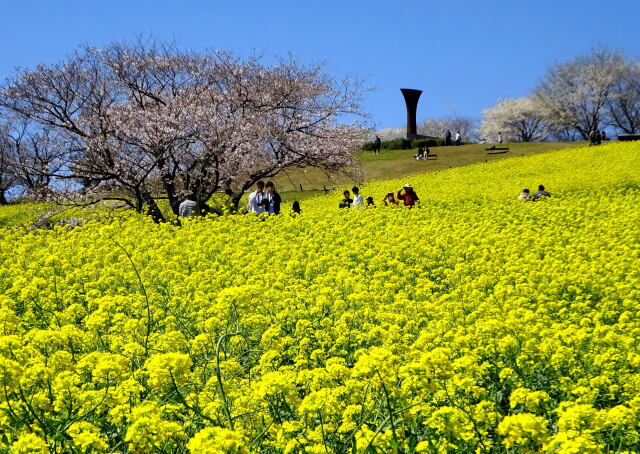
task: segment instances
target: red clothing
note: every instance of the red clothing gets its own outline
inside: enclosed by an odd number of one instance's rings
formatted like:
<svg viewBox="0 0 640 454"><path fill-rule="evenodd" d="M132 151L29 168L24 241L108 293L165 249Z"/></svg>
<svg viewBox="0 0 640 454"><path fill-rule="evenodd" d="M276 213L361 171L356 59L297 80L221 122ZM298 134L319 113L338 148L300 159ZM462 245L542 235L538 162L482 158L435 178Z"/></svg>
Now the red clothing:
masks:
<svg viewBox="0 0 640 454"><path fill-rule="evenodd" d="M406 192L402 193L402 191L398 191L397 197L399 200L403 200L405 206L409 206L411 207L415 206L415 202L420 200L419 199L419 198L415 192L408 193Z"/></svg>

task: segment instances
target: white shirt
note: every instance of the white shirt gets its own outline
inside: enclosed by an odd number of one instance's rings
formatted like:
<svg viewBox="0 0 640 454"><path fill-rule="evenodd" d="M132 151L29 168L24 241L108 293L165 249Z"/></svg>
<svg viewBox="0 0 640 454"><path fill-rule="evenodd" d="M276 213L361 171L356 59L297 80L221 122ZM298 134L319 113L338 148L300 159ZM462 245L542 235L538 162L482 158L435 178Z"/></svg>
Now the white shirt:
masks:
<svg viewBox="0 0 640 454"><path fill-rule="evenodd" d="M456 133L455 139L456 141L461 139L461 137L460 133Z"/></svg>
<svg viewBox="0 0 640 454"><path fill-rule="evenodd" d="M364 206L364 202L363 197L361 194L358 194L353 196L352 208L361 208Z"/></svg>
<svg viewBox="0 0 640 454"><path fill-rule="evenodd" d="M247 210L250 212L259 214L265 212L264 207L262 203L266 196L265 192L259 192L256 190L249 195L248 199Z"/></svg>

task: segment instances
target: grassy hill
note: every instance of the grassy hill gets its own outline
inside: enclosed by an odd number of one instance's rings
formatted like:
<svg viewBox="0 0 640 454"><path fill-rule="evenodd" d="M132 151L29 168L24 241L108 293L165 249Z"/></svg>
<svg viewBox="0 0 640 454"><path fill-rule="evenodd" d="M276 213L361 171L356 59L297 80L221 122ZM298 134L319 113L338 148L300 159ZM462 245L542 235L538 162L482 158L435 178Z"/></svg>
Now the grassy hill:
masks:
<svg viewBox="0 0 640 454"><path fill-rule="evenodd" d="M521 453L528 452L571 453L637 452L640 429L640 143L616 143L596 148L570 149L366 183L362 192L377 200L409 179L422 199L420 208L338 209L335 193L304 201L302 215L213 217L186 220L181 227L130 214L95 220L71 230L0 231L0 410L1 452L258 453ZM516 200L521 188L546 184L553 197L536 203Z"/></svg>
<svg viewBox="0 0 640 454"><path fill-rule="evenodd" d="M291 171L276 177L274 181L286 200L301 200L318 194L323 188L334 189L349 188L355 184L360 184L365 181L404 177L420 173L459 167L481 162L491 162L508 158L527 156L572 147L585 146L583 142L546 142L542 143L516 143L503 145L510 148L510 152L503 154L487 154L485 148L489 145L483 144L472 144L459 146L439 147L432 148L432 152L438 155L438 159L416 161L413 157L418 150L383 150L378 156L370 152L360 152L355 156L360 165L359 177L353 178L339 175L330 177L320 171L313 169L297 171ZM304 191L300 192L300 185Z"/></svg>

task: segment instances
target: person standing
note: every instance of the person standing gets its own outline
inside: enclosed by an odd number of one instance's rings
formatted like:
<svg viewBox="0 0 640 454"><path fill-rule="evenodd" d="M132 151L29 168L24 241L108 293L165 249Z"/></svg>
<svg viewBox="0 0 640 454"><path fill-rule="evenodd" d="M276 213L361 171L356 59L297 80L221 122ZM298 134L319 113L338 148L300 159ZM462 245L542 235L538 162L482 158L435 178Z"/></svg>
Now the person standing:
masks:
<svg viewBox="0 0 640 454"><path fill-rule="evenodd" d="M445 135L445 146L450 146L451 144L451 131L448 129L447 128Z"/></svg>
<svg viewBox="0 0 640 454"><path fill-rule="evenodd" d="M352 203L353 203L353 199L350 198L350 192L346 189L343 194L344 196L343 200L339 203L339 208L350 208Z"/></svg>
<svg viewBox="0 0 640 454"><path fill-rule="evenodd" d="M265 210L266 195L264 191L265 185L263 181L258 181L256 184L256 190L250 194L248 198L247 209L250 212L259 214L264 212Z"/></svg>
<svg viewBox="0 0 640 454"><path fill-rule="evenodd" d="M183 218L187 218L192 217L198 213L198 205L193 195L189 195L179 206L179 217Z"/></svg>
<svg viewBox="0 0 640 454"><path fill-rule="evenodd" d="M455 142L456 146L460 146L461 144L461 135L459 130L457 130L455 137Z"/></svg>
<svg viewBox="0 0 640 454"><path fill-rule="evenodd" d="M352 189L353 194L354 194L351 208L360 208L364 207L364 201L363 196L359 193L359 188L354 186Z"/></svg>
<svg viewBox="0 0 640 454"><path fill-rule="evenodd" d="M500 132L498 132L498 144L502 144L503 142L502 133Z"/></svg>
<svg viewBox="0 0 640 454"><path fill-rule="evenodd" d="M411 208L415 206L416 202L419 202L419 198L412 187L408 182L402 189L398 191L397 196L398 199L403 201L405 206Z"/></svg>
<svg viewBox="0 0 640 454"><path fill-rule="evenodd" d="M265 208L268 210L269 214L280 214L281 200L280 194L276 191L274 183L272 181L268 181L265 186L266 193Z"/></svg>
<svg viewBox="0 0 640 454"><path fill-rule="evenodd" d="M377 134L374 143L374 154L379 154L381 149L381 140L379 136Z"/></svg>
<svg viewBox="0 0 640 454"><path fill-rule="evenodd" d="M590 144L590 146L592 146L596 145L596 130L594 129L592 129L589 134Z"/></svg>

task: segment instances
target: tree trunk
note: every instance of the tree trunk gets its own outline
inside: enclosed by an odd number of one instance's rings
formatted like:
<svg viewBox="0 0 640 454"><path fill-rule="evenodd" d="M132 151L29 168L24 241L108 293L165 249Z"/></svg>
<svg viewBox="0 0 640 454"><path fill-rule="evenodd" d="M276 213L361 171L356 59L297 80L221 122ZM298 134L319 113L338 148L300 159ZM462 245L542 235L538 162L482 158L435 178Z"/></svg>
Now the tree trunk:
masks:
<svg viewBox="0 0 640 454"><path fill-rule="evenodd" d="M243 195L243 193L241 192L239 193L235 193L229 194L231 197L231 202L233 207L237 212L238 210L240 201Z"/></svg>
<svg viewBox="0 0 640 454"><path fill-rule="evenodd" d="M163 183L168 200L173 213L177 216L179 213L179 209L180 201L176 195L175 185L173 182L173 178L168 174L163 175Z"/></svg>
<svg viewBox="0 0 640 454"><path fill-rule="evenodd" d="M8 205L8 202L5 196L5 190L3 189L1 190L0 191L0 205Z"/></svg>
<svg viewBox="0 0 640 454"><path fill-rule="evenodd" d="M147 214L151 216L155 223L167 222L162 212L158 206L154 198L148 193L144 192L143 194L144 202L147 208Z"/></svg>

